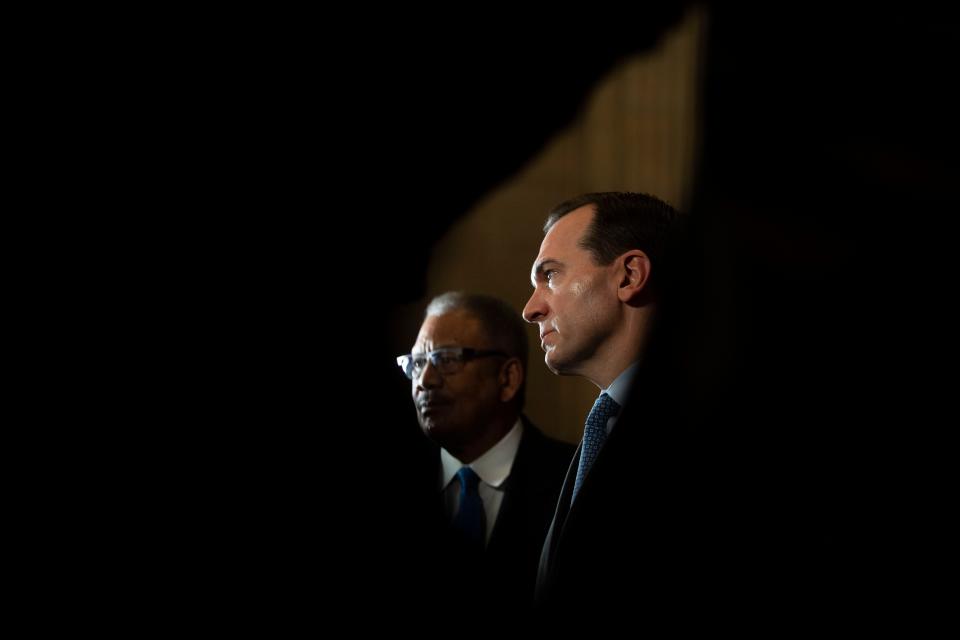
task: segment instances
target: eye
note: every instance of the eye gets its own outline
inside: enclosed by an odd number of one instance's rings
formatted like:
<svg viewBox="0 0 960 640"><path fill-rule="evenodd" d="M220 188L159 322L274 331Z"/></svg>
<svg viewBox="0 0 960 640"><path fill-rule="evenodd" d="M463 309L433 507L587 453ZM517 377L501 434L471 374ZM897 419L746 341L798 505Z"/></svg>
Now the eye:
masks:
<svg viewBox="0 0 960 640"><path fill-rule="evenodd" d="M453 354L440 354L437 358L438 364L442 366L446 365L450 365L457 361L458 359L457 355Z"/></svg>
<svg viewBox="0 0 960 640"><path fill-rule="evenodd" d="M544 273L544 277L548 284L552 283L553 277L557 274L557 270L548 270Z"/></svg>
<svg viewBox="0 0 960 640"><path fill-rule="evenodd" d="M411 360L413 369L418 371L423 369L426 365L427 359L425 356L413 356Z"/></svg>

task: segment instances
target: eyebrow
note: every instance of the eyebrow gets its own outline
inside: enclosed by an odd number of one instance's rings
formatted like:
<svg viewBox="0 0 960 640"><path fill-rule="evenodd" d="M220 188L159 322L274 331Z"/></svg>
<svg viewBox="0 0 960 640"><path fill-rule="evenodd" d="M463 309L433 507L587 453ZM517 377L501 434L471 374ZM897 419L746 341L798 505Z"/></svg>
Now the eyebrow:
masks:
<svg viewBox="0 0 960 640"><path fill-rule="evenodd" d="M556 265L560 266L563 264L559 260L552 258L544 258L544 259L535 264L531 271L531 282L535 289L538 279L542 279L544 273L547 265Z"/></svg>

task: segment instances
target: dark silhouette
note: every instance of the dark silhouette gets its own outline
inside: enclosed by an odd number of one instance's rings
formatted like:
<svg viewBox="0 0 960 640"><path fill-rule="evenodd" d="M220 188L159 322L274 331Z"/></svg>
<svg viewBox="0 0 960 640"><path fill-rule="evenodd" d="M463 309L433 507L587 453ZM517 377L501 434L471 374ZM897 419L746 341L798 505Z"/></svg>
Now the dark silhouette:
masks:
<svg viewBox="0 0 960 640"><path fill-rule="evenodd" d="M553 207L544 226L545 235L531 269L532 293L523 310L524 319L538 325L545 365L555 374L584 377L599 389L597 400L586 419L582 440L567 475L540 556L536 594L541 612L557 621L569 610L601 611L612 605L629 608L638 595L653 604L649 587L662 581L647 568L652 566L650 547L642 543L661 525L661 513L643 508L651 503L648 494L664 495L658 478L647 475L650 465L644 455L660 456L665 452L655 447L644 449L640 443L650 435L641 418L648 401L641 385L633 392L635 376L645 367L644 357L660 300L660 283L669 280L668 251L682 228L682 215L653 195L625 192L586 193Z"/></svg>
<svg viewBox="0 0 960 640"><path fill-rule="evenodd" d="M598 77L627 53L649 49L682 15L683 3L654 3L629 14L529 23L500 16L447 30L403 25L398 15L332 17L323 24L289 15L213 21L188 43L163 38L171 54L117 76L155 79L120 137L147 151L111 179L149 209L145 229L124 241L143 248L152 277L130 279L131 288L155 292L128 344L145 344L143 362L113 390L148 426L124 425L143 438L119 455L145 460L116 500L145 514L119 553L142 580L197 603L214 619L269 623L300 617L333 588L341 611L357 610L390 622L423 624L423 602L438 586L420 579L423 541L403 498L419 456L427 456L391 357L384 320L393 306L420 297L429 247L454 218L527 159L574 112ZM630 544L657 551L648 572L615 596L640 623L662 613L698 621L717 611L739 623L759 610L783 612L781 620L812 619L832 612L880 622L919 599L937 605L926 568L936 565L945 484L938 458L950 391L935 365L952 361L944 311L948 294L948 221L955 210L956 101L952 89L958 34L956 22L911 10L865 16L803 10L759 13L711 3L705 65L704 137L688 242L679 255L641 380L643 415L636 418L642 480L620 498L636 523Z"/></svg>

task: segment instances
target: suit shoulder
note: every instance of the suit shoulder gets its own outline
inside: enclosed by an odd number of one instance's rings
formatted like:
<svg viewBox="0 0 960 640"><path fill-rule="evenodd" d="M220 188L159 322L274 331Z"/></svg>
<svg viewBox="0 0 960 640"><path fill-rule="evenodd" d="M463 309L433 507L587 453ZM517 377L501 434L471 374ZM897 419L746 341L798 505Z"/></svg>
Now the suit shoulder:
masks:
<svg viewBox="0 0 960 640"><path fill-rule="evenodd" d="M524 416L525 431L524 436L526 448L538 457L564 464L568 464L575 450L575 445L550 437L545 434Z"/></svg>

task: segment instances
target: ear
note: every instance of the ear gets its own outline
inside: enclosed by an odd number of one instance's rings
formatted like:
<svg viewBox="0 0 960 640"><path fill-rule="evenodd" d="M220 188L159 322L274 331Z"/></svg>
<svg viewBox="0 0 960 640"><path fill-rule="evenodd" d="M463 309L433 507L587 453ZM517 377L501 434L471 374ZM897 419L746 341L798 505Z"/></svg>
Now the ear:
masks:
<svg viewBox="0 0 960 640"><path fill-rule="evenodd" d="M514 357L506 361L500 370L500 400L505 403L511 401L517 394L522 384L524 375L523 366L521 362L518 358Z"/></svg>
<svg viewBox="0 0 960 640"><path fill-rule="evenodd" d="M618 298L624 302L638 302L642 293L648 286L651 273L651 262L646 253L640 250L631 250L621 255L616 262L619 281L618 286Z"/></svg>

